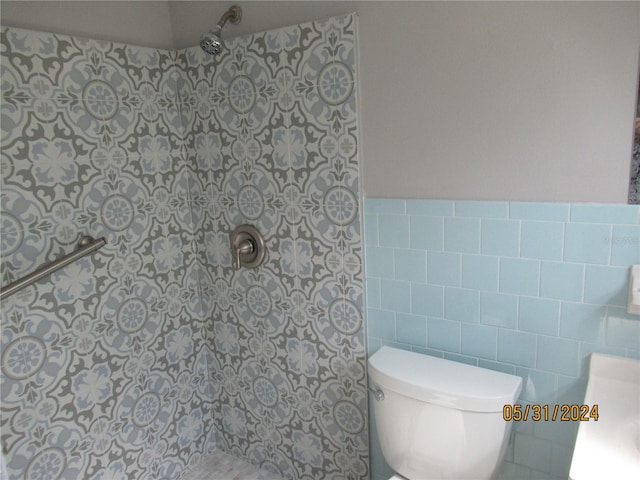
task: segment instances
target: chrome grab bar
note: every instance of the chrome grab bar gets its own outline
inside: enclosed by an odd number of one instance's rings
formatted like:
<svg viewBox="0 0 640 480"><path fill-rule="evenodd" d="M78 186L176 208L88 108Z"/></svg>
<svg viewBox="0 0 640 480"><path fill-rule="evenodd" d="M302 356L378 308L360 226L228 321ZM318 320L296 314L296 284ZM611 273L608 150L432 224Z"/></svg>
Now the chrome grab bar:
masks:
<svg viewBox="0 0 640 480"><path fill-rule="evenodd" d="M71 263L103 247L107 243L104 237L96 239L90 236L82 236L75 251L57 259L20 279L7 285L7 286L0 288L0 301L12 295Z"/></svg>

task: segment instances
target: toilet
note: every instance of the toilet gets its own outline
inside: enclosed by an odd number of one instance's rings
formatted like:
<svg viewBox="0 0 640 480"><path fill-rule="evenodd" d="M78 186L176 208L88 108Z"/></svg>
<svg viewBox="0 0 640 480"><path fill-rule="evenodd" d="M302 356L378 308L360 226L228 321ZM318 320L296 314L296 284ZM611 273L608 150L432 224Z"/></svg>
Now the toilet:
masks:
<svg viewBox="0 0 640 480"><path fill-rule="evenodd" d="M384 346L369 358L368 365L369 379L373 391L375 419L381 449L388 464L397 474L392 479L426 480L463 479L483 480L490 479L501 462L509 439L511 424L503 419L503 405L513 405L520 393L522 382L520 377L426 355Z"/></svg>

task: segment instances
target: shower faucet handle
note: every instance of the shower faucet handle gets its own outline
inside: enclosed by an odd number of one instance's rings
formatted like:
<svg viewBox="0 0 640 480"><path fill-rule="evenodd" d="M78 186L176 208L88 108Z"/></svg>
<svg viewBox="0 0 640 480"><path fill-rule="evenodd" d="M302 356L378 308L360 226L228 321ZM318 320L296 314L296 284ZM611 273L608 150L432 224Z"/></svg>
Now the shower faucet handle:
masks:
<svg viewBox="0 0 640 480"><path fill-rule="evenodd" d="M232 252L234 267L238 269L243 266L251 268L256 268L263 262L266 256L266 247L264 239L260 233L254 226L244 224L237 227L230 235L230 245Z"/></svg>
<svg viewBox="0 0 640 480"><path fill-rule="evenodd" d="M248 255L252 253L255 249L253 242L248 238L242 240L237 244L232 243L231 247L235 254L234 257L234 265L237 270L241 267L241 255Z"/></svg>

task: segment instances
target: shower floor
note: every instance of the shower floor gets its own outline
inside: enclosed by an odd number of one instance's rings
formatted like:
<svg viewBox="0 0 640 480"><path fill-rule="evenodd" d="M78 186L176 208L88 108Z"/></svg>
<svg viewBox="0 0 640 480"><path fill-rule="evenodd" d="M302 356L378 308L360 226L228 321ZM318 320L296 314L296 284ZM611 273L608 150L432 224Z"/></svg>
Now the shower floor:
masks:
<svg viewBox="0 0 640 480"><path fill-rule="evenodd" d="M226 453L219 451L215 451L197 465L182 476L180 480L284 480L280 476L259 468L243 460Z"/></svg>

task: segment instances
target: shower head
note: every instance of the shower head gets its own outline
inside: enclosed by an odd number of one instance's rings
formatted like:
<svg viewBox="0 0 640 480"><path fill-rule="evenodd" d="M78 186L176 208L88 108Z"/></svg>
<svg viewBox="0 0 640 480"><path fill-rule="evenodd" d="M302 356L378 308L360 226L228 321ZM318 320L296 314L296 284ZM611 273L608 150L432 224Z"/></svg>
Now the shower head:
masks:
<svg viewBox="0 0 640 480"><path fill-rule="evenodd" d="M230 21L232 24L236 24L240 22L242 15L242 9L238 6L232 6L221 18L216 26L201 37L200 46L205 52L211 55L217 55L222 51L224 44L221 34L223 28L227 21Z"/></svg>
<svg viewBox="0 0 640 480"><path fill-rule="evenodd" d="M203 50L207 53L211 55L216 55L221 53L224 44L221 37L221 28L217 26L205 34L201 38L200 45Z"/></svg>

